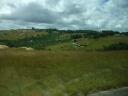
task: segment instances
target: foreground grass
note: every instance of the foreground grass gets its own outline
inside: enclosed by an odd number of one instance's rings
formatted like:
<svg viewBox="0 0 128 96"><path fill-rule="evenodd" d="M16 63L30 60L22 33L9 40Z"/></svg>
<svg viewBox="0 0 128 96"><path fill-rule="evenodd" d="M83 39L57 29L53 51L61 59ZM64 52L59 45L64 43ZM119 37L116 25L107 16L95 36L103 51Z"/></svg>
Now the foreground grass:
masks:
<svg viewBox="0 0 128 96"><path fill-rule="evenodd" d="M99 90L103 90L125 86L128 86L128 51L121 51L99 52L91 52L69 51L57 51L59 52L53 51L28 51L13 49L10 49L6 50L0 50L0 96L85 96L90 92L98 91Z"/></svg>

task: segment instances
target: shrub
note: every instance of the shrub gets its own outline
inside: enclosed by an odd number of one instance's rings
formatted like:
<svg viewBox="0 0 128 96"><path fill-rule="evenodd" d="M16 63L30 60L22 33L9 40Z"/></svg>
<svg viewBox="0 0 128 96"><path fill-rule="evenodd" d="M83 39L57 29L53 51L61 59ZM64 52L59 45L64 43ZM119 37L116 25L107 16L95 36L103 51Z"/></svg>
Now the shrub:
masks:
<svg viewBox="0 0 128 96"><path fill-rule="evenodd" d="M119 42L120 43L112 44L109 46L104 46L104 50L128 50L128 44Z"/></svg>
<svg viewBox="0 0 128 96"><path fill-rule="evenodd" d="M71 39L77 39L82 38L82 35L80 34L73 34L72 36L71 34Z"/></svg>

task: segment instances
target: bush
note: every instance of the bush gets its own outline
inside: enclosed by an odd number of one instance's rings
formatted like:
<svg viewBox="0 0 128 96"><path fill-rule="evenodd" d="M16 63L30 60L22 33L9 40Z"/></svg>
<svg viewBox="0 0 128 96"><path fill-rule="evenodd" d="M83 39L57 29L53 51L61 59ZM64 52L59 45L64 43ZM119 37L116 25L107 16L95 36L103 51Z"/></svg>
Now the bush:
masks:
<svg viewBox="0 0 128 96"><path fill-rule="evenodd" d="M120 43L113 44L109 46L105 47L107 46L104 46L104 50L128 50L128 44L119 42Z"/></svg>
<svg viewBox="0 0 128 96"><path fill-rule="evenodd" d="M80 34L73 34L72 36L71 34L71 39L77 39L82 38L82 35Z"/></svg>

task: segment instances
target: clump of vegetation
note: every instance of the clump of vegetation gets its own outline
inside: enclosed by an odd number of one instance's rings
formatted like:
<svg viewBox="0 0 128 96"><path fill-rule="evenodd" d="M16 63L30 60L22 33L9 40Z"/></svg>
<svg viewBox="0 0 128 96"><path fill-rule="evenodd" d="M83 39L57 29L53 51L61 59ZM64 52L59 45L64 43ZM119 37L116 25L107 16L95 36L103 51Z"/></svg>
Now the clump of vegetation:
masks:
<svg viewBox="0 0 128 96"><path fill-rule="evenodd" d="M45 49L46 46L53 45L60 43L62 43L67 41L71 38L63 39L61 40L60 38L58 41L58 38L62 35L59 33L49 33L51 34L43 35L39 35L35 37L34 36L28 37L22 39L14 40L0 40L0 44L2 44L6 45L10 47L21 47L26 46L27 47L31 47L35 49Z"/></svg>
<svg viewBox="0 0 128 96"><path fill-rule="evenodd" d="M104 50L128 50L128 44L126 43L119 42L119 43L108 45L110 46L104 46Z"/></svg>
<svg viewBox="0 0 128 96"><path fill-rule="evenodd" d="M72 36L71 34L71 39L77 39L82 38L82 35L80 34L73 34Z"/></svg>

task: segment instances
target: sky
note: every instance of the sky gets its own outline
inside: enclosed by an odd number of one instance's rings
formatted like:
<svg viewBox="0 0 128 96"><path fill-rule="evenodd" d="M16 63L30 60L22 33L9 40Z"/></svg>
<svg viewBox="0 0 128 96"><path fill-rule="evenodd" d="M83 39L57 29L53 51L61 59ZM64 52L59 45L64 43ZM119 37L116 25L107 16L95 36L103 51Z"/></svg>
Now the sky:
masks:
<svg viewBox="0 0 128 96"><path fill-rule="evenodd" d="M128 0L0 0L0 29L9 29L28 28L34 27L37 28L49 28L68 29L75 29L73 30L82 29L87 29L109 30L124 31L128 31Z"/></svg>

